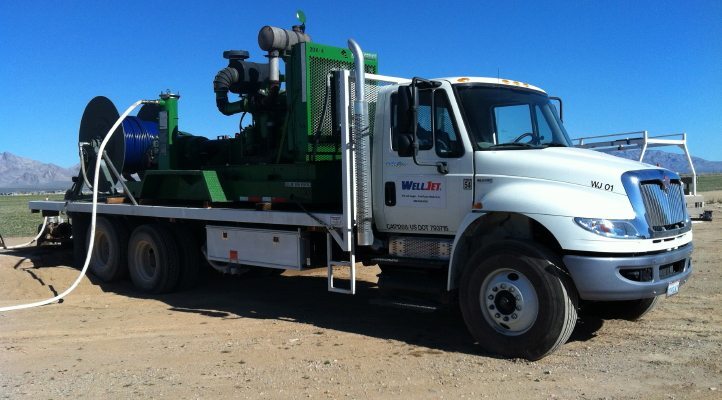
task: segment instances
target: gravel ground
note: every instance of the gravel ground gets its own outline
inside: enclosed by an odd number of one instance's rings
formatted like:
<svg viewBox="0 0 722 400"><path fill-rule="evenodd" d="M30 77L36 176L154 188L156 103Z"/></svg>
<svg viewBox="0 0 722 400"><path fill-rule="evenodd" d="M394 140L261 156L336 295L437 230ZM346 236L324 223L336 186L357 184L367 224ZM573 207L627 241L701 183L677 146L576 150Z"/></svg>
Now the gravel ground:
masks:
<svg viewBox="0 0 722 400"><path fill-rule="evenodd" d="M324 271L286 272L282 276L256 279L241 279L213 276L201 287L181 293L150 297L137 293L129 282L99 285L88 278L61 304L0 314L0 398L381 398L462 398L701 399L722 398L722 305L720 260L722 253L722 206L713 203L717 219L711 223L695 223L694 276L678 295L664 300L641 321L603 320L585 316L578 324L571 340L552 355L538 362L499 359L483 354L467 334L458 312L443 310L428 312L395 308L381 301L374 283L377 267L360 268L359 295L349 296L327 293ZM0 306L44 298L68 287L78 274L69 266L71 252L44 247L0 254Z"/></svg>

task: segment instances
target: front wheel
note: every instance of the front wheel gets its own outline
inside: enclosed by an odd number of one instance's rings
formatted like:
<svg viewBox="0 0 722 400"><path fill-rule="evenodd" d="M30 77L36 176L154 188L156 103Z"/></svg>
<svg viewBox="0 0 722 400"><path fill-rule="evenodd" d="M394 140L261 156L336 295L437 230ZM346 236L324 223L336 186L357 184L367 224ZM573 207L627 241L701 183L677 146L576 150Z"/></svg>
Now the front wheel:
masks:
<svg viewBox="0 0 722 400"><path fill-rule="evenodd" d="M545 248L533 243L509 240L479 249L469 261L463 273L459 296L460 306L466 325L479 344L487 351L506 357L520 357L532 360L541 359L567 341L573 330L577 319L577 309L574 289L568 286L568 281L561 267L561 263L555 255Z"/></svg>

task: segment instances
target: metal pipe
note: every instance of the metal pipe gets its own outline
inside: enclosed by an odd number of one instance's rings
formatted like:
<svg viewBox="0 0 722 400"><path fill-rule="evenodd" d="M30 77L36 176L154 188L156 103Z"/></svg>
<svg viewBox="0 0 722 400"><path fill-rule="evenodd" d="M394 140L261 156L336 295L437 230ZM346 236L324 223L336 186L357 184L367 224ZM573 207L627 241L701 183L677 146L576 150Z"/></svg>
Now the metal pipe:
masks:
<svg viewBox="0 0 722 400"><path fill-rule="evenodd" d="M645 129L645 131L642 131L643 135L643 145L642 149L640 153L640 157L638 161L641 162L642 162L643 159L647 149L648 139L648 133Z"/></svg>
<svg viewBox="0 0 722 400"><path fill-rule="evenodd" d="M355 146L355 169L357 194L356 198L357 234L357 244L361 246L369 246L373 244L374 238L372 227L371 169L370 139L368 119L368 104L365 100L365 84L364 57L361 48L353 39L348 39L348 45L354 56L355 68L354 74L355 78L355 98L353 106L354 113L353 124L353 135L352 142Z"/></svg>
<svg viewBox="0 0 722 400"><path fill-rule="evenodd" d="M116 168L105 151L103 153L103 158L113 174L114 174L123 188L125 193L129 198L133 204L137 206L138 204Z"/></svg>
<svg viewBox="0 0 722 400"><path fill-rule="evenodd" d="M280 80L279 54L278 50L272 50L268 52L269 64L269 80L270 82L278 84Z"/></svg>
<svg viewBox="0 0 722 400"><path fill-rule="evenodd" d="M260 48L265 51L276 50L287 51L291 50L293 46L299 43L311 42L310 36L302 32L269 26L265 26L259 31L258 42Z"/></svg>
<svg viewBox="0 0 722 400"><path fill-rule="evenodd" d="M686 138L686 133L682 133L682 145L679 146L683 149L686 156L691 171L692 177L692 181L691 190L689 191L691 195L697 195L697 176L695 168L690 154L686 144L687 143Z"/></svg>

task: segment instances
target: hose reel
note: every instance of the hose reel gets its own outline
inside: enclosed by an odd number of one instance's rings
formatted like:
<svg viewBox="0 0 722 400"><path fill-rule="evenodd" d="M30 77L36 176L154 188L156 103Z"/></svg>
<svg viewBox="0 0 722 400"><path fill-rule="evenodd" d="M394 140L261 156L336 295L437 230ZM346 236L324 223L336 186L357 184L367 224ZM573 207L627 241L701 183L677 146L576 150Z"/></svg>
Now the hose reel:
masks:
<svg viewBox="0 0 722 400"><path fill-rule="evenodd" d="M112 101L102 95L92 99L86 107L81 120L78 139L80 154L81 172L88 187L89 185L85 171L92 171L95 167L96 161L101 160L101 173L97 189L102 192L110 192L119 181L119 174L128 179L135 173L141 173L157 164L159 124L158 119L160 108L157 104L146 104L142 107L137 116L129 116L125 118L115 131L105 150L105 156L96 153L104 136L119 117L119 113Z"/></svg>

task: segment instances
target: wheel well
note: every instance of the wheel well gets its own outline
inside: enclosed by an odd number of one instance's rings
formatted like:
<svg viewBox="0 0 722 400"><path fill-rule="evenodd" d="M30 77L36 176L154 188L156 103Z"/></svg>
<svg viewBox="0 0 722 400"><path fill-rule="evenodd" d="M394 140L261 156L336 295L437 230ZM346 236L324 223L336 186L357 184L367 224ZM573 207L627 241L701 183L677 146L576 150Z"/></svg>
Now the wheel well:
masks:
<svg viewBox="0 0 722 400"><path fill-rule="evenodd" d="M500 212L492 212L484 215L472 222L463 233L455 247L449 271L448 289L455 289L466 265L464 261L469 259L474 251L496 241L510 239L533 241L544 246L556 254L561 254L562 247L551 232L539 222L523 214Z"/></svg>

